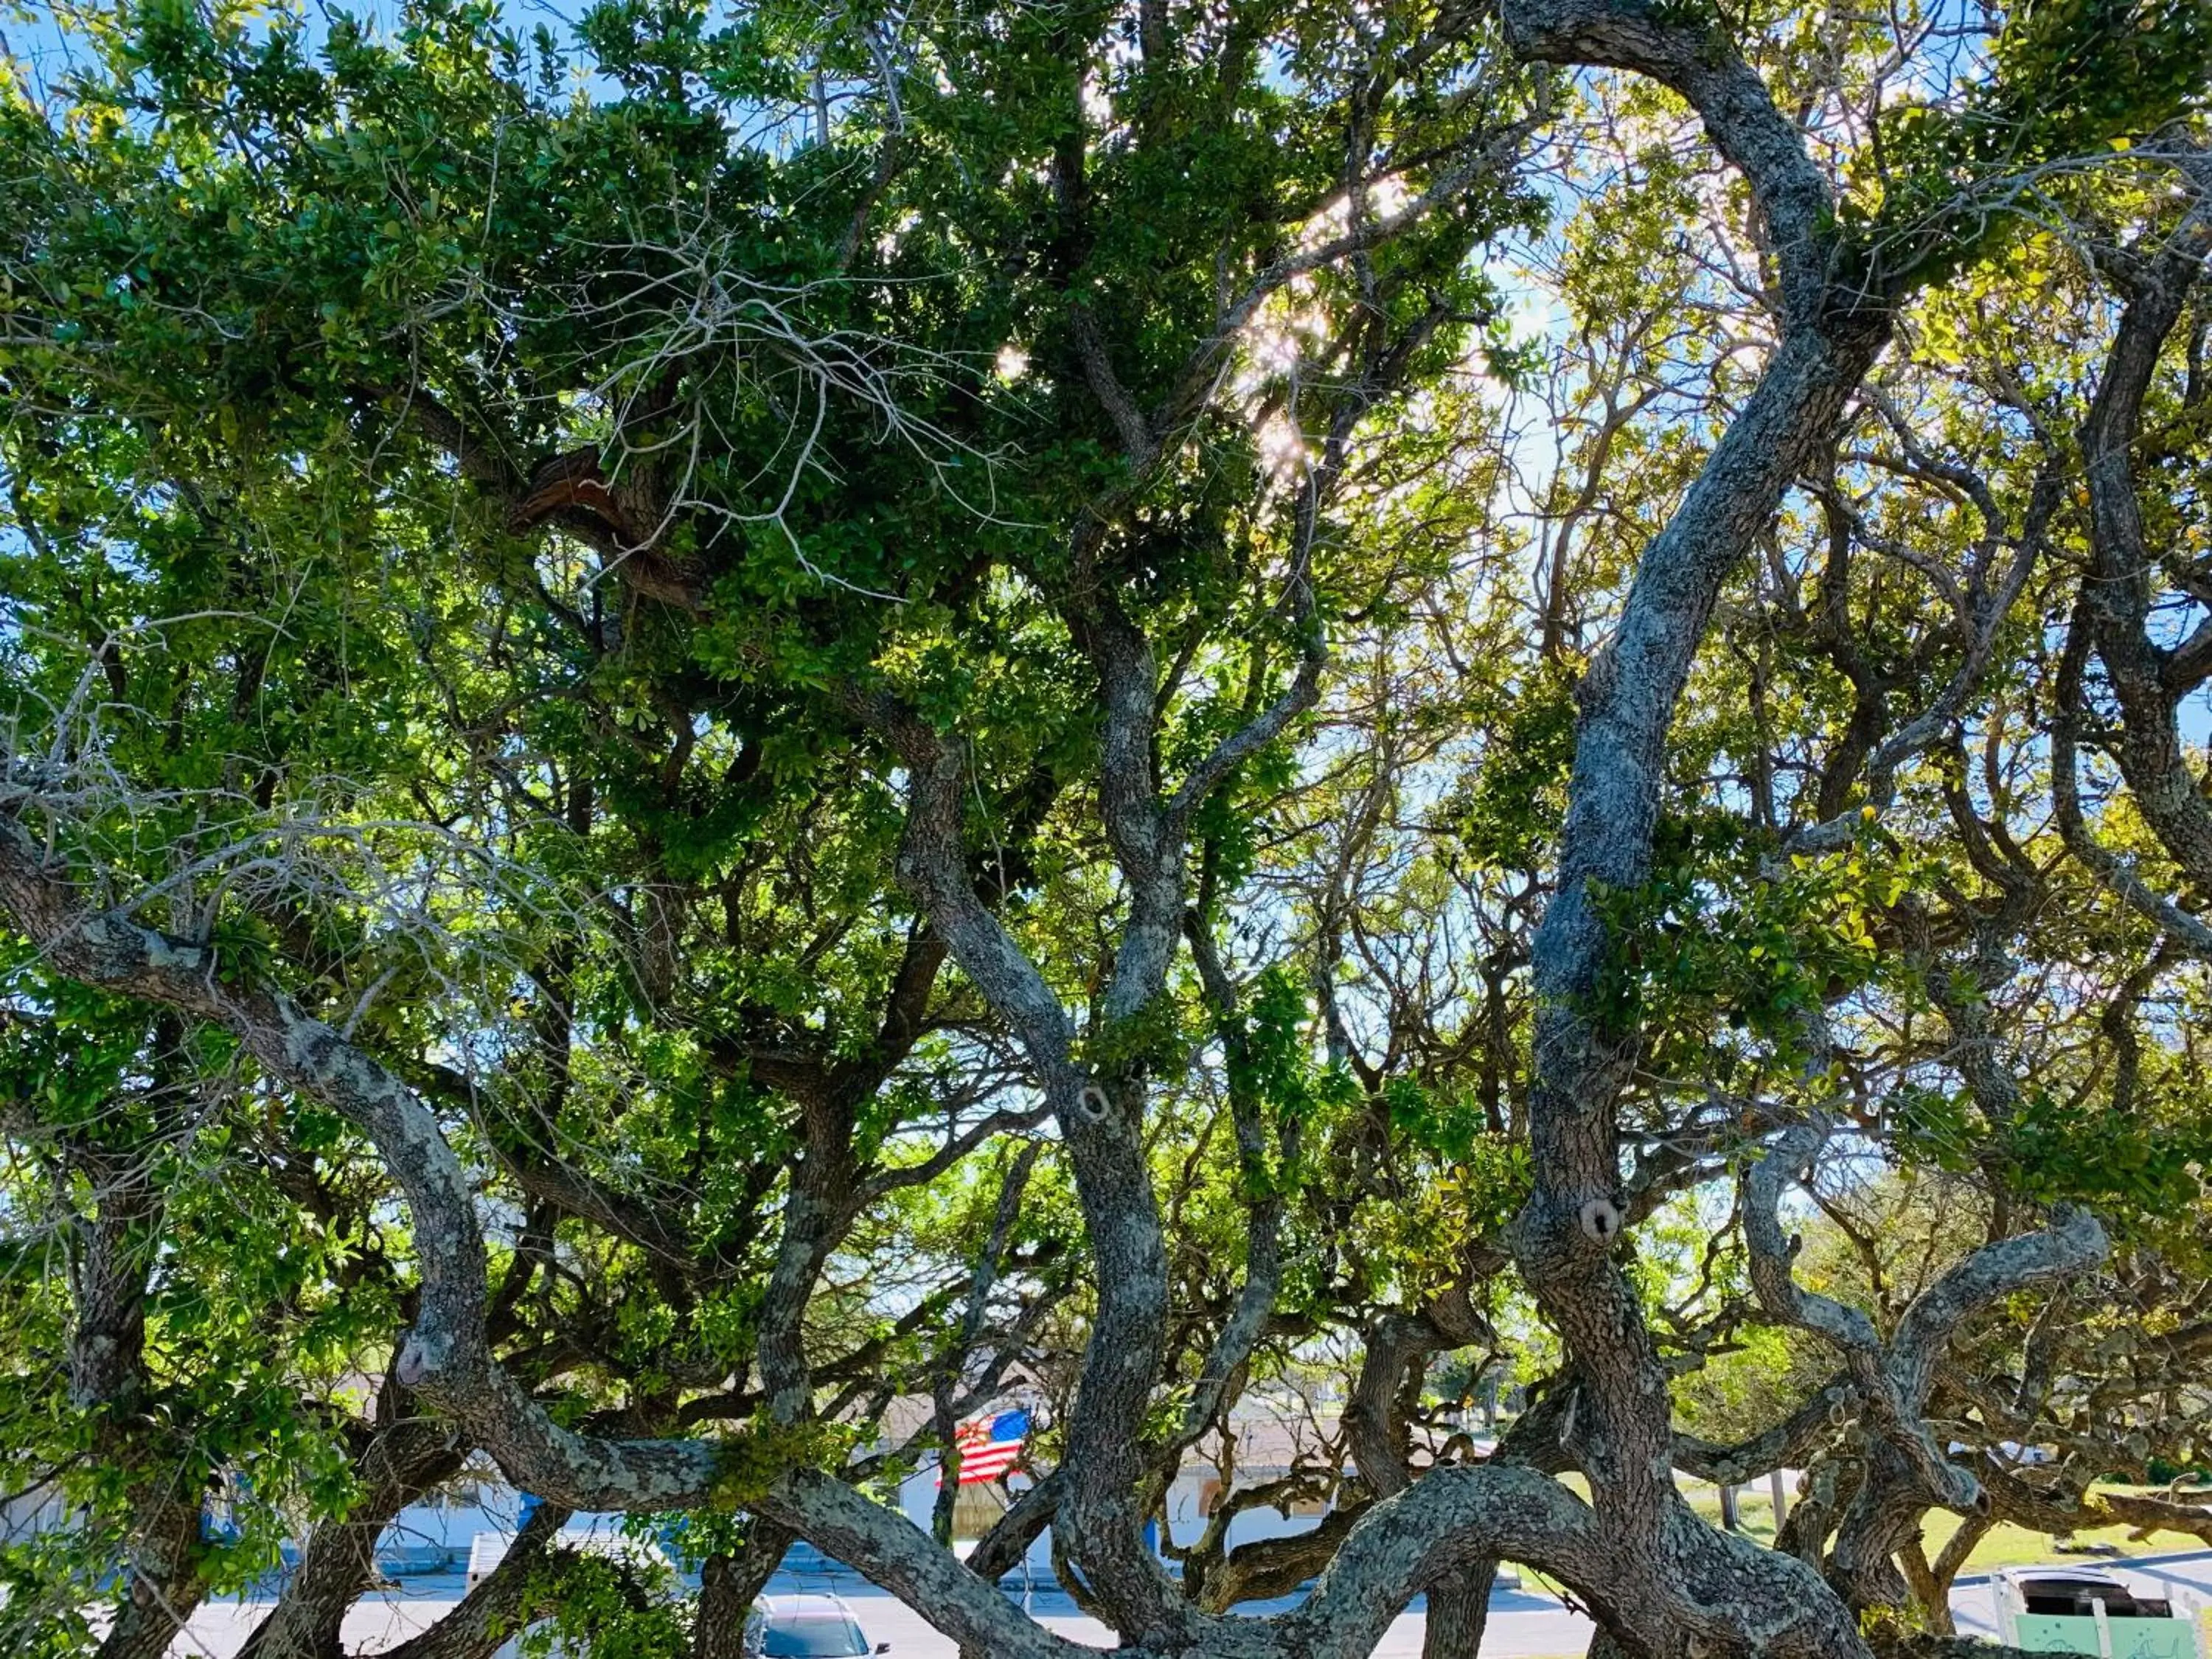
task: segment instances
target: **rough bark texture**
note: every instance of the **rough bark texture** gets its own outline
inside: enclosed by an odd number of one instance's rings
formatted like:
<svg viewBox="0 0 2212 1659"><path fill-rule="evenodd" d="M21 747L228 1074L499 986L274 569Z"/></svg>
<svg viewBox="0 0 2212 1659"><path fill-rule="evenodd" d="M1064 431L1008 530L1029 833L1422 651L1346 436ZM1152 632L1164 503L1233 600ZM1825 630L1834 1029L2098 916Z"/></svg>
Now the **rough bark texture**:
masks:
<svg viewBox="0 0 2212 1659"><path fill-rule="evenodd" d="M2185 166L2197 198L2179 225L2155 249L2136 276L2080 440L2082 471L2089 499L2091 571L2081 589L2081 610L2123 717L2114 753L2141 815L2197 890L2212 890L2212 813L2181 732L2179 703L2202 678L2212 648L2212 629L2202 627L2176 647L2163 647L2152 639L2150 617L2160 554L2148 545L2136 484L2134 448L2141 431L2143 408L2161 353L2212 251L2212 159L2192 155ZM2128 898L2194 950L2212 950L2212 939L2201 922L2148 892L2130 868L2092 844L2081 822L2073 769L2073 702L2079 694L2078 661L2070 692L2060 802L2069 842Z"/></svg>
<svg viewBox="0 0 2212 1659"><path fill-rule="evenodd" d="M316 1528L272 1610L250 1634L240 1659L343 1659L340 1632L346 1613L375 1579L375 1545L385 1529L404 1508L428 1489L459 1473L465 1456L450 1430L440 1423L409 1415L413 1402L388 1382L379 1401L380 1422L366 1437L355 1462L362 1496L345 1517Z"/></svg>
<svg viewBox="0 0 2212 1659"><path fill-rule="evenodd" d="M1842 1352L1867 1426L1861 1482L1842 1517L1826 1566L1829 1579L1854 1609L1899 1605L1908 1591L1894 1559L1917 1540L1921 1518L1932 1505L1973 1515L1987 1512L1990 1504L1972 1471L1949 1462L1923 1417L1938 1358L1959 1324L1972 1313L2028 1285L2075 1273L2101 1261L2107 1247L2102 1227L2085 1212L2062 1216L2051 1229L1984 1246L1942 1276L1908 1307L1887 1344L1862 1312L1799 1288L1793 1280L1778 1209L1782 1185L1814 1157L1826 1137L1825 1126L1808 1123L1788 1131L1744 1178L1742 1213L1754 1289L1771 1317L1820 1334Z"/></svg>
<svg viewBox="0 0 2212 1659"><path fill-rule="evenodd" d="M1711 1531L1689 1511L1674 1487L1668 1385L1633 1291L1610 1259L1623 1208L1614 1109L1633 1059L1632 1037L1604 1026L1595 1012L1608 935L1595 893L1635 889L1647 874L1669 724L1723 584L1778 506L1784 491L1831 441L1846 401L1888 338L1889 311L1829 288L1837 258L1826 191L1796 133L1718 33L1667 27L1639 9L1600 4L1509 6L1506 26L1524 52L1637 69L1671 85L1695 106L1716 143L1746 173L1765 219L1782 276L1787 326L1762 378L1668 524L1645 550L1613 637L1584 683L1556 892L1531 951L1538 1006L1531 1128L1536 1187L1514 1228L1514 1247L1525 1278L1565 1339L1583 1383L1571 1445L1620 1551L1607 1598L1620 1613L1600 1618L1628 1651L1674 1652L1686 1646L1850 1654L1860 1647L1850 1615L1794 1559Z"/></svg>
<svg viewBox="0 0 2212 1659"><path fill-rule="evenodd" d="M200 1494L196 1491L184 1496L150 1483L144 1487L131 1558L125 1567L126 1593L116 1607L113 1620L98 1650L97 1659L161 1659L204 1596L206 1591L195 1566L199 1545Z"/></svg>
<svg viewBox="0 0 2212 1659"><path fill-rule="evenodd" d="M838 1478L801 1467L739 1497L774 1537L797 1534L925 1611L969 1653L1023 1659L1081 1651L1028 1620L989 1582L1049 1516L1058 1551L1133 1653L1232 1658L1364 1659L1412 1593L1436 1596L1435 1655L1472 1651L1496 1559L1523 1560L1565 1580L1599 1620L1606 1655L1863 1656L1855 1616L1802 1560L1714 1531L1684 1504L1673 1473L1685 1455L1735 1465L1674 1435L1668 1374L1614 1248L1627 1216L1616 1117L1636 1046L1600 1009L1610 940L1600 894L1636 889L1649 873L1670 725L1722 589L1791 488L1830 448L1846 404L1889 338L1897 288L1844 243L1831 196L1799 133L1719 27L1635 0L1510 0L1501 15L1513 47L1533 60L1633 70L1682 95L1748 185L1778 285L1782 331L1759 382L1638 565L1613 638L1585 678L1555 890L1530 954L1537 1008L1529 1109L1534 1187L1510 1237L1522 1277L1565 1341L1575 1377L1540 1449L1413 1475L1399 1454L1391 1401L1428 1335L1411 1324L1382 1328L1346 1424L1373 1502L1335 1523L1334 1555L1304 1605L1269 1622L1224 1619L1192 1604L1141 1538L1162 1449L1145 1431L1163 1379L1170 1308L1167 1255L1143 1130L1153 1054L1142 1029L1187 929L1188 823L1210 791L1315 700L1322 657L1316 630L1291 684L1176 784L1160 775L1155 653L1092 562L1106 531L1088 519L1071 550L1077 579L1054 597L1098 685L1097 805L1122 884L1126 921L1083 1052L1066 1008L976 890L963 828L970 783L962 747L889 698L855 698L851 710L898 754L910 792L896 873L927 920L927 949L952 958L1018 1042L1073 1168L1097 1294L1060 1470L968 1566ZM86 905L83 887L18 823L0 821L0 902L60 972L225 1026L275 1082L325 1103L368 1139L404 1191L421 1274L419 1310L394 1374L549 1506L665 1510L729 1503L718 1452L702 1440L613 1439L559 1426L492 1355L477 1193L430 1109L389 1066L206 949ZM1861 1318L1793 1285L1771 1200L1819 1143L1796 1129L1747 1184L1755 1283L1769 1311L1834 1341L1871 1432L1869 1469L1844 1516L1836 1571L1853 1595L1872 1590L1911 1504L1974 1506L1978 1483L1943 1458L1922 1419L1935 1356L1963 1316L2011 1287L2094 1258L2102 1236L2077 1220L1980 1252L1921 1298L1887 1346ZM798 1091L805 1128L757 1341L766 1401L778 1427L804 1419L813 1392L801 1315L821 1267L866 1191L850 1156L858 1073ZM2083 437L2104 584L2089 614L2119 696L2166 697L2172 667L2142 645L2142 532L2124 471L2166 300L2145 293ZM396 1650L406 1659L465 1659L530 1615L536 1532L440 1626ZM2148 723L2129 781L2185 866L2212 871L2212 821L2171 739ZM1079 303L1072 316L1083 374L1127 444L1133 489L1173 447L1181 404L1150 415L1130 400ZM1273 1221L1255 1212L1250 1279L1200 1383L1202 1401L1249 1353L1274 1290ZM623 505L580 472L532 480L526 503L614 532ZM189 1586L189 1528L175 1550L167 1522L148 1528L146 1585ZM718 1643L754 1565L714 1570ZM1314 477L1327 480L1360 401L1352 396ZM646 1219L609 1215L623 1236L665 1243ZM1079 167L1055 179L1063 213L1080 204ZM1586 1504L1546 1471L1577 1467L1593 1495ZM1791 1522L1818 1539L1828 1512L1816 1500ZM1312 599L1294 574L1286 608L1306 617ZM332 1582L359 1565L334 1540ZM1301 558L1318 518L1301 507ZM197 1522L197 1493L167 1500ZM1312 270L1337 243L1294 256Z"/></svg>
<svg viewBox="0 0 2212 1659"><path fill-rule="evenodd" d="M503 1643L545 1613L558 1598L561 1553L552 1545L574 1511L562 1505L544 1503L520 1529L504 1559L445 1616L426 1630L387 1650L383 1659L486 1659Z"/></svg>
<svg viewBox="0 0 2212 1659"><path fill-rule="evenodd" d="M692 1636L691 1659L744 1659L744 1639L745 1618L781 1561L793 1539L788 1530L769 1522L754 1522L741 1552L713 1555L703 1564Z"/></svg>
<svg viewBox="0 0 2212 1659"><path fill-rule="evenodd" d="M69 1264L74 1317L68 1352L70 1404L92 1419L95 1455L130 1474L126 1490L131 1512L120 1596L97 1659L160 1659L207 1593L199 1572L203 1498L188 1452L142 1413L149 1382L145 1351L147 1297L165 1206L143 1147L115 1149L88 1139L70 1137L64 1143L64 1161L94 1194L93 1210L71 1230ZM157 1094L165 1064L156 1057Z"/></svg>
<svg viewBox="0 0 2212 1659"><path fill-rule="evenodd" d="M1424 1634L1423 1659L1477 1659L1486 1626L1487 1611L1498 1563L1494 1559L1476 1561L1451 1582L1437 1586L1429 1592Z"/></svg>

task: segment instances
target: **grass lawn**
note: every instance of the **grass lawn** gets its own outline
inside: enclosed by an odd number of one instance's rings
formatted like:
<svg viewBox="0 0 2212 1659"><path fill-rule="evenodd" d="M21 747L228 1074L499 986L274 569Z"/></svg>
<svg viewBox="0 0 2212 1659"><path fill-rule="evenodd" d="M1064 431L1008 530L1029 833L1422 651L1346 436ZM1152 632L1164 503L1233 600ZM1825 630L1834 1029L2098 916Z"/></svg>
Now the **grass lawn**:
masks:
<svg viewBox="0 0 2212 1659"><path fill-rule="evenodd" d="M1982 1539L1960 1571L1962 1578L2007 1567L2078 1560L2087 1565L2105 1558L2059 1553L2050 1534L2002 1522ZM2130 1541L2130 1527L2123 1526L2076 1532L2071 1540L2077 1545L2110 1544L2124 1557L2168 1554L2211 1547L2192 1534L2163 1532L2142 1541ZM1760 1544L1771 1545L1775 1529L1772 1506L1765 1480L1753 1488L1739 1488L1736 1505L1739 1532ZM1923 1547L1931 1560L1957 1530L1960 1517L1941 1511L1929 1514L1923 1522ZM1680 1478L1684 1494L1694 1510L1717 1525L1720 1517L1719 1495L1716 1487ZM1562 1588L1540 1573L1522 1567L1516 1569L1529 1586L1559 1595ZM2102 1490L2159 1497L2167 1496L2167 1488L2115 1486ZM2180 1498L2212 1505L2212 1487L2182 1490ZM1558 1478L1586 1498L1588 1487L1579 1475L1570 1472ZM2203 1615L2212 1620L2212 1608Z"/></svg>
<svg viewBox="0 0 2212 1659"><path fill-rule="evenodd" d="M2008 1523L2000 1523L1977 1546L1963 1571L1968 1574L2006 1567L2073 1559L2057 1551L2049 1534ZM2118 1526L2074 1534L2075 1544L2109 1543L2125 1556L2164 1554L2208 1547L2192 1534L2164 1531L2144 1541L2130 1541L2130 1527ZM1760 1543L1771 1543L1774 1529L1771 1505L1763 1482L1754 1488L1739 1489L1737 1505L1739 1530ZM1944 1511L1929 1514L1923 1527L1924 1548L1932 1559L1957 1529L1960 1518ZM1698 1483L1684 1487L1692 1508L1717 1524L1720 1517L1717 1490ZM2164 1497L2166 1489L2160 1488L2114 1488ZM2200 1501L2212 1503L2212 1491L2193 1493Z"/></svg>

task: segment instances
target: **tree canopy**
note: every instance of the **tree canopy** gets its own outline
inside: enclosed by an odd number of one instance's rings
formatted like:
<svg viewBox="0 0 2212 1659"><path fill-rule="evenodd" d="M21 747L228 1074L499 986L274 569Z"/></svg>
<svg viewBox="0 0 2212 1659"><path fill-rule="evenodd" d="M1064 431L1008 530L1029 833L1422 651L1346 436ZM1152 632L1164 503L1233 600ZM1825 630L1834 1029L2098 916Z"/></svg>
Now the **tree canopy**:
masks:
<svg viewBox="0 0 2212 1659"><path fill-rule="evenodd" d="M1499 1559L1568 1585L1623 1654L1844 1656L1944 1610L1963 1552L1923 1549L1927 1516L2212 1531L2212 1508L2097 1485L2203 1462L2212 1304L2207 1230L2212 424L2212 13L2201 0L2036 0L2014 9L1717 7L1700 0L842 5L605 0L557 24L474 0L359 14L206 0L91 0L23 15L0 96L0 1488L59 1493L65 1521L0 1547L9 1651L158 1656L194 1607L304 1549L249 1651L325 1659L399 1510L483 1458L546 1504L485 1587L404 1653L477 1656L549 1611L603 1654L734 1654L744 1610L794 1539L852 1565L988 1659L1073 1652L994 1583L1048 1527L1061 1580L1136 1653L1351 1659L1424 1592L1435 1659L1474 1654ZM886 1490L1015 1394L1039 1402L1030 1487L965 1559L887 1508ZM552 1542L580 1509L664 1528L705 1565L695 1602L652 1609ZM1284 1480L1235 1480L1239 1402L1340 1374L1335 1428ZM1705 1523L1677 1486L1809 1470L1774 1548ZM1176 1469L1215 1455L1228 1492L1195 1543L1147 1541ZM1475 1378L1508 1370L1528 1402L1493 1449L1455 1431ZM1231 1547L1234 1514L1300 1497L1328 1503L1316 1529ZM1316 1581L1292 1613L1234 1611Z"/></svg>

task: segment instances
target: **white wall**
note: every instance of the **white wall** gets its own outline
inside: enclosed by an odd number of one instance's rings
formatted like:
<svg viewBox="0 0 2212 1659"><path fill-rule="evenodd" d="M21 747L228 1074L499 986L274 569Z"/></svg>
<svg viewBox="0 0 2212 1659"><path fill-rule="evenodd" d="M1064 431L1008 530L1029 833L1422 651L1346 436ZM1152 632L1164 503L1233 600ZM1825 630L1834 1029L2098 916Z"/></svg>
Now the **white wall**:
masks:
<svg viewBox="0 0 2212 1659"><path fill-rule="evenodd" d="M1189 1545L1203 1534L1206 1522L1201 1509L1206 1490L1213 1484L1213 1476L1203 1469L1187 1468L1181 1472L1168 1492L1167 1505L1170 1531L1176 1545ZM1273 1507L1261 1507L1243 1511L1233 1518L1227 1532L1231 1548L1262 1539L1291 1535L1311 1530L1319 1524L1320 1516L1286 1516Z"/></svg>
<svg viewBox="0 0 2212 1659"><path fill-rule="evenodd" d="M930 1526L938 1491L936 1469L933 1465L916 1471L902 1482L900 1491L900 1507L908 1518L926 1533ZM1049 1579L1051 1571L1049 1530L1040 1535L1030 1547L1026 1558L1030 1572L1041 1582ZM1027 1476L1015 1474L1007 1483L1016 1496L1032 1484Z"/></svg>
<svg viewBox="0 0 2212 1659"><path fill-rule="evenodd" d="M1206 1525L1199 1508L1210 1476L1200 1471L1185 1470L1170 1487L1167 1504L1170 1533L1176 1545L1188 1545L1201 1534ZM1272 1508L1261 1508L1239 1514L1231 1523L1228 1539L1232 1548L1257 1540L1305 1533L1319 1524L1319 1516L1284 1515ZM907 1478L901 1488L900 1506L909 1520L925 1531L928 1528L937 1493L935 1468L927 1467ZM1051 1573L1050 1537L1048 1529L1032 1544L1028 1553L1029 1570L1042 1581ZM1030 1484L1026 1476L1015 1475L1010 1483L1017 1494Z"/></svg>
<svg viewBox="0 0 2212 1659"><path fill-rule="evenodd" d="M0 1506L0 1542L19 1542L66 1523L70 1512L58 1487L42 1486L16 1495Z"/></svg>
<svg viewBox="0 0 2212 1659"><path fill-rule="evenodd" d="M441 1548L457 1562L465 1562L471 1539L480 1530L514 1531L520 1523L520 1496L501 1482L484 1481L477 1486L472 1502L432 1502L411 1506L401 1514L379 1542L380 1556ZM1180 1546L1194 1541L1205 1530L1200 1506L1211 1477L1203 1470L1185 1470L1170 1487L1167 1505L1172 1540ZM1262 1539L1304 1533L1319 1524L1317 1516L1285 1516L1271 1507L1241 1513L1231 1524L1231 1547ZM900 1488L900 1509L915 1526L927 1531L937 1494L935 1468L925 1468L908 1476ZM1052 1576L1049 1531L1033 1542L1026 1556L1030 1571L1042 1583ZM579 1531L616 1522L617 1516L577 1516L569 1525ZM1017 1474L1009 1482L1016 1494L1030 1486L1027 1476Z"/></svg>
<svg viewBox="0 0 2212 1659"><path fill-rule="evenodd" d="M476 1486L473 1503L436 1496L404 1509L380 1538L377 1554L383 1557L442 1549L451 1559L465 1563L471 1540L480 1531L514 1531L519 1524L520 1498L514 1490L501 1483L483 1482Z"/></svg>

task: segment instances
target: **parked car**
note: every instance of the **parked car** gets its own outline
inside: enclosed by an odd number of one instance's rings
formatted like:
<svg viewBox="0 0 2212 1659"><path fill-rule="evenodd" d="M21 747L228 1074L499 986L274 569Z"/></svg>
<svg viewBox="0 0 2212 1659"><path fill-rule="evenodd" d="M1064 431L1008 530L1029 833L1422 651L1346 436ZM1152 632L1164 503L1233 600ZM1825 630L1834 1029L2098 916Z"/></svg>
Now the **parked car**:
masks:
<svg viewBox="0 0 2212 1659"><path fill-rule="evenodd" d="M871 1646L850 1607L834 1595L797 1595L766 1597L756 1604L747 1620L744 1650L750 1659L855 1659L890 1651L889 1642Z"/></svg>

